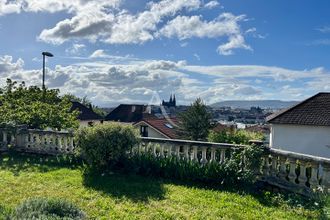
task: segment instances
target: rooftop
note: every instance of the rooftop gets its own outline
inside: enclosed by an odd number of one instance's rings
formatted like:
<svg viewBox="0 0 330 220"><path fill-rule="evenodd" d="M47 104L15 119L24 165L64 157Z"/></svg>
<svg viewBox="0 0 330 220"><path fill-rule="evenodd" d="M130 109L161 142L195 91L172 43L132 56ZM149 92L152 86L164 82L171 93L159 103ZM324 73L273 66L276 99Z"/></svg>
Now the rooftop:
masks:
<svg viewBox="0 0 330 220"><path fill-rule="evenodd" d="M330 93L321 92L291 107L275 113L267 117L267 122L274 124L288 124L303 125L326 126L330 126Z"/></svg>

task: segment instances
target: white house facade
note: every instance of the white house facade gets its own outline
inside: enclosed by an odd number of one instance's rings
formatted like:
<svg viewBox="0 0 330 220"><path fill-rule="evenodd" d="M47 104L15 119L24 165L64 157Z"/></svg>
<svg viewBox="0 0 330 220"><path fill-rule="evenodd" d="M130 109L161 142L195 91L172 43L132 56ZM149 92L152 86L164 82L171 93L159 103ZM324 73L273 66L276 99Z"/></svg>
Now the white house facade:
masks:
<svg viewBox="0 0 330 220"><path fill-rule="evenodd" d="M270 139L270 147L290 151L317 156L330 158L330 127L322 126L311 126L276 124L272 124L271 128Z"/></svg>
<svg viewBox="0 0 330 220"><path fill-rule="evenodd" d="M267 121L271 124L270 139L270 147L278 149L317 156L321 157L330 158L330 93L319 93L310 98L290 108L272 115L267 118Z"/></svg>
<svg viewBox="0 0 330 220"><path fill-rule="evenodd" d="M168 139L177 139L178 137L176 133L175 126L170 123L170 122L163 118L161 119L151 119L146 118L132 125L137 128L138 128L142 137L165 138Z"/></svg>

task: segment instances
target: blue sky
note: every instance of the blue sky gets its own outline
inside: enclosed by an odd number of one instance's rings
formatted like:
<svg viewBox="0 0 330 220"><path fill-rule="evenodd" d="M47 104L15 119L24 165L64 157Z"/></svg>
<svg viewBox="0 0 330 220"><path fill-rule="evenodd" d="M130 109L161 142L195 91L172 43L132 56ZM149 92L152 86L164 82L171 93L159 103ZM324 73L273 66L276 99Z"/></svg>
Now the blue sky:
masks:
<svg viewBox="0 0 330 220"><path fill-rule="evenodd" d="M329 61L330 43L330 2L325 0L316 1L300 0L283 1L273 0L225 0L221 1L209 0L163 0L159 1L99 0L90 1L80 0L50 0L46 1L30 0L19 0L15 1L1 0L0 5L0 83L3 84L8 77L18 80L23 80L29 85L39 85L41 80L41 51L50 51L56 56L47 61L47 87L52 88L59 88L62 93L72 93L79 96L86 96L96 104L102 106L111 106L121 103L148 103L153 97L168 98L171 93L176 93L180 104L188 104L198 97L202 98L209 104L222 100L239 99L247 100L266 99L301 100L321 91L330 91L330 65Z"/></svg>

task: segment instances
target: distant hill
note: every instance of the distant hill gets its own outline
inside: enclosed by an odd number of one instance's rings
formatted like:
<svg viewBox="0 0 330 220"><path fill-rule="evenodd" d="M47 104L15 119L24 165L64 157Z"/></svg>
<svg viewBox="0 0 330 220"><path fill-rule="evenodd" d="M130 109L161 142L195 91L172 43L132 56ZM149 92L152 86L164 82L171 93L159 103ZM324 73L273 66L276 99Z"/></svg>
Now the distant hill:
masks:
<svg viewBox="0 0 330 220"><path fill-rule="evenodd" d="M259 107L263 109L281 109L289 107L294 105L298 103L298 101L291 101L271 100L248 100L250 101L242 100L227 100L229 101L224 101L215 103L210 106L213 107L230 107L235 109L236 108L250 109L252 107Z"/></svg>

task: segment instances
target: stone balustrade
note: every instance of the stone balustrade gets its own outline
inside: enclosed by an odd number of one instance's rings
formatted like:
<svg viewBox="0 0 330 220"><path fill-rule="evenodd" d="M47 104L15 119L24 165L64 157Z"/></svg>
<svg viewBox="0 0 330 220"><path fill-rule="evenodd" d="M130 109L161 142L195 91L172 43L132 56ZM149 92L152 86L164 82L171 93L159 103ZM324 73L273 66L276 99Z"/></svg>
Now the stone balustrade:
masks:
<svg viewBox="0 0 330 220"><path fill-rule="evenodd" d="M10 131L2 129L2 148L6 148L9 145L13 146L17 151L21 151L34 153L49 154L55 155L58 154L70 154L74 153L74 140L72 132L54 131L39 130L33 129L20 129L14 133ZM10 137L10 140L7 138Z"/></svg>
<svg viewBox="0 0 330 220"><path fill-rule="evenodd" d="M308 195L312 192L319 189L329 193L330 187L330 159L318 157L269 148L265 148L265 152L263 158L263 163L261 169L256 171L256 175L258 175L259 180L266 182L277 187L293 191L302 194ZM151 153L156 157L166 157L175 156L183 160L190 160L197 161L202 165L207 163L214 162L221 164L231 157L233 151L240 150L247 146L241 145L197 141L179 140L157 138L143 137L141 143L133 148L131 153L138 154L147 152ZM74 153L75 146L74 144L73 133L69 132L50 131L26 129L21 129L15 132L4 129L0 129L1 141L0 151L10 145L19 151L46 154L70 154ZM242 158L241 166L244 168L244 162L245 158Z"/></svg>
<svg viewBox="0 0 330 220"><path fill-rule="evenodd" d="M151 152L155 157L163 157L176 156L181 159L186 160L191 160L198 161L202 164L213 162L223 163L226 159L230 157L233 150L237 150L245 146L244 145L240 145L220 143L216 143L197 141L193 141L173 139L154 138L146 137L141 137L142 140L138 147L133 148L133 153Z"/></svg>
<svg viewBox="0 0 330 220"><path fill-rule="evenodd" d="M330 159L318 157L269 148L265 148L265 152L261 169L256 171L259 180L269 183L271 185L305 195L310 195L312 192L320 190L320 191L329 192L330 188ZM156 157L163 157L176 156L180 159L185 160L193 160L198 161L202 164L211 162L224 163L231 155L234 150L246 147L245 145L239 145L219 143L215 143L196 141L179 140L156 138L142 138L142 143L133 149L133 153L143 153L147 152L151 153ZM245 166L243 162L241 166Z"/></svg>
<svg viewBox="0 0 330 220"><path fill-rule="evenodd" d="M303 194L308 194L314 191L323 191L328 193L330 188L330 159L313 156L275 149L269 148L266 152L263 159L263 163L261 171L262 177L263 180L273 185Z"/></svg>

